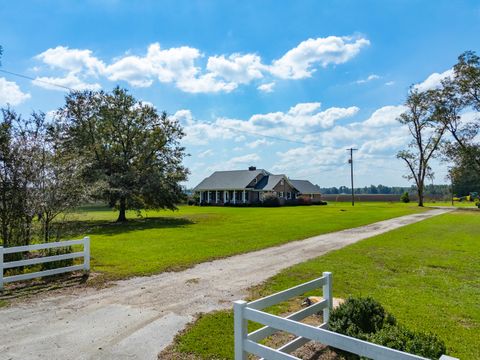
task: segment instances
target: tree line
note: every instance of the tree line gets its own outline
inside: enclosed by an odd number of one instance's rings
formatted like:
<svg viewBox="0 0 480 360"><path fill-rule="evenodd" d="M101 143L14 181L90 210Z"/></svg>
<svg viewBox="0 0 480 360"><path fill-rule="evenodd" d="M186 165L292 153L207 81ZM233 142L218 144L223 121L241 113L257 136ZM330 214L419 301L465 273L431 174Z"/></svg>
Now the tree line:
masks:
<svg viewBox="0 0 480 360"><path fill-rule="evenodd" d="M439 88L421 91L415 86L410 88L405 104L406 110L398 120L407 127L412 139L407 149L400 151L396 156L405 162L408 171L405 177L414 181L417 190L419 206L423 206L426 180L433 179L434 174L430 165L432 159L439 158L450 164L449 174L455 188L467 178L473 179L473 187L480 176L480 145L478 136L480 129L480 57L470 50L459 56L457 64L453 67L452 76L446 77ZM477 182L475 190L479 191ZM467 191L464 186L462 191Z"/></svg>
<svg viewBox="0 0 480 360"><path fill-rule="evenodd" d="M175 209L175 205L184 198L180 183L186 180L188 170L181 164L186 152L179 142L183 135L183 131L179 123L164 112L159 113L154 107L137 100L125 90L117 87L112 92L96 91L72 91L65 97L65 103L51 118L42 112L34 112L25 118L9 107L0 109L0 236L3 246L27 245L35 240L47 242L62 236L62 226L65 222L65 216L84 202L94 200L106 201L112 208L118 209L118 222L127 221L126 210L132 209L138 212L144 209Z"/></svg>
<svg viewBox="0 0 480 360"><path fill-rule="evenodd" d="M400 195L406 192L415 193L417 190L415 186L406 187L392 186L386 186L381 184L376 186L374 185L356 188L354 190L355 194L371 194L394 195ZM451 195L451 185L441 185L429 184L425 186L424 195L440 195L447 196ZM321 194L351 194L351 188L346 186L336 187L320 188Z"/></svg>

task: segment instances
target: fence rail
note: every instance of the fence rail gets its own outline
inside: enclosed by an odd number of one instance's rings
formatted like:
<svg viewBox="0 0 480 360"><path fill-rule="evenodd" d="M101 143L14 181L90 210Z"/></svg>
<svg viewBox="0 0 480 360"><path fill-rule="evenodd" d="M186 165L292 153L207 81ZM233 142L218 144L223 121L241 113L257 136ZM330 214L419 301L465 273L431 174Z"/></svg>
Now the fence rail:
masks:
<svg viewBox="0 0 480 360"><path fill-rule="evenodd" d="M3 290L4 283L26 280L41 277L54 275L69 272L82 270L86 271L90 271L90 238L85 236L82 240L72 240L56 242L4 248L3 246L0 246L0 290ZM4 269L9 269L17 267L26 266L62 260L81 258L83 257L83 263L81 264L64 267L29 273L4 277ZM64 254L40 257L29 259L5 262L4 254L9 254L47 249L68 247L75 245L83 245L83 251Z"/></svg>
<svg viewBox="0 0 480 360"><path fill-rule="evenodd" d="M328 330L328 322L332 305L332 273L324 272L322 277L252 302L234 301L234 328L235 360L246 360L249 353L271 360L299 360L290 353L312 340L346 351L373 359L412 360L426 360L423 357L403 352L337 333ZM320 287L323 288L323 300L294 313L284 318L262 311L263 309ZM277 349L257 343L278 331L284 331L298 336L293 340ZM323 310L323 323L317 327L299 322L305 318L320 311ZM267 325L249 334L247 330L249 320ZM456 359L443 354L441 360Z"/></svg>

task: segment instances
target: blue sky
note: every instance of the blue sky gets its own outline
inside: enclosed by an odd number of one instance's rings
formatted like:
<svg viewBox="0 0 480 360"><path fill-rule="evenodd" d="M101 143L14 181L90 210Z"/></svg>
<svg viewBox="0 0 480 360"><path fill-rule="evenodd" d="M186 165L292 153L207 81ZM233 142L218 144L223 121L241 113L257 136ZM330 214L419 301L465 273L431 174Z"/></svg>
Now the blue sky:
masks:
<svg viewBox="0 0 480 360"><path fill-rule="evenodd" d="M4 2L0 8L0 43L5 49L1 69L26 75L41 81L32 81L0 72L0 105L11 104L23 114L35 110L52 111L62 105L65 91L47 82L80 89L95 88L111 89L116 85L128 88L136 97L150 103L181 121L187 134L183 142L190 156L184 162L192 170L187 186L193 186L214 170L246 168L250 164L295 178L305 178L322 186L349 185L349 171L346 148L356 146L356 185L363 186L372 184L407 185L404 166L394 155L408 143L408 133L394 120L400 113L409 86L415 84L421 88L435 87L448 74L458 55L466 50L480 51L480 3L476 1L219 1L30 1ZM436 163L436 183L443 183L447 164Z"/></svg>

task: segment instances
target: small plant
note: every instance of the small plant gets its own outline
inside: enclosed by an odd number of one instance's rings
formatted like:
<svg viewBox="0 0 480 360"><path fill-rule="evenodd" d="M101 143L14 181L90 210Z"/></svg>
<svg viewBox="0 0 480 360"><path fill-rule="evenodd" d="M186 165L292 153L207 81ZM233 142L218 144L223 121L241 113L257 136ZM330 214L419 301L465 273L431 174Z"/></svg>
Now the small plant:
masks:
<svg viewBox="0 0 480 360"><path fill-rule="evenodd" d="M439 359L442 355L446 353L446 348L445 343L433 334L412 331L400 325L387 325L377 332L371 335L368 339L371 342L398 350L425 357L431 359Z"/></svg>
<svg viewBox="0 0 480 360"><path fill-rule="evenodd" d="M397 323L393 316L386 312L380 303L369 297L365 298L354 298L350 297L342 304L332 311L329 321L329 329L335 332L366 340L370 334L374 333L382 329L386 325L393 325Z"/></svg>
<svg viewBox="0 0 480 360"><path fill-rule="evenodd" d="M405 327L397 324L396 319L384 309L380 303L371 298L349 298L342 304L332 311L329 321L329 329L332 331L402 351L432 359L437 359L446 352L446 344L435 335L426 333L412 331ZM361 359L358 355L353 354L340 350L336 349L336 352L348 360Z"/></svg>
<svg viewBox="0 0 480 360"><path fill-rule="evenodd" d="M405 203L409 203L410 201L409 193L407 192L405 192L401 195L400 200L401 202Z"/></svg>

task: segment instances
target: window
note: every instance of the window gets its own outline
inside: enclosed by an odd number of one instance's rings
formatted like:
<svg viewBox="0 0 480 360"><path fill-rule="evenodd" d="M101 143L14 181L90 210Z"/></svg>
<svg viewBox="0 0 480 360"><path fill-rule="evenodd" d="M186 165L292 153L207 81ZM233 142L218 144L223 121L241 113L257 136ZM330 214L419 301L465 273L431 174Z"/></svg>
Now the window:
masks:
<svg viewBox="0 0 480 360"><path fill-rule="evenodd" d="M291 192L287 192L287 199L291 199Z"/></svg>
<svg viewBox="0 0 480 360"><path fill-rule="evenodd" d="M257 178L254 179L254 184L258 183L257 182Z"/></svg>
<svg viewBox="0 0 480 360"><path fill-rule="evenodd" d="M280 185L284 185L284 181L283 178L280 182Z"/></svg>
<svg viewBox="0 0 480 360"><path fill-rule="evenodd" d="M284 192L279 192L279 197L282 198L284 197Z"/></svg>

